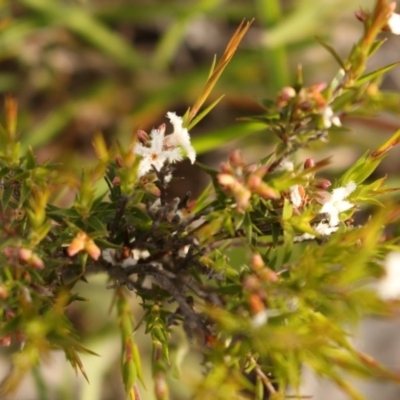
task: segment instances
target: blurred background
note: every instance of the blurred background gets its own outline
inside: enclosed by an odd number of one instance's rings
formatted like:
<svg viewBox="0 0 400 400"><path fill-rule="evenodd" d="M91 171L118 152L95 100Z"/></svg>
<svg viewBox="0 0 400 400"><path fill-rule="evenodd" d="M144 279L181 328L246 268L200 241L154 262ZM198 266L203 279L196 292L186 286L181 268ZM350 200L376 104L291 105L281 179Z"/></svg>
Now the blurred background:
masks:
<svg viewBox="0 0 400 400"><path fill-rule="evenodd" d="M19 101L19 126L24 151L31 145L40 161L52 160L64 162L71 168L78 169L94 160L92 141L94 133L101 131L109 144L116 140L128 144L137 129L149 130L164 122L167 110L181 115L193 104L205 83L214 55L221 56L230 38L242 20L256 19L209 99L209 104L224 93L226 98L190 132L201 162L216 166L234 148L242 148L248 161L255 161L269 153L276 142L272 134L259 124L238 122L236 118L261 113L257 100L265 97L273 99L282 87L293 84L297 65L302 64L306 85L331 80L339 68L331 55L318 44L314 37L321 37L345 57L362 32L362 26L353 15L360 6L368 10L373 0L60 0L0 0L0 96L10 93ZM105 276L94 276L77 289L89 302L71 307L70 317L82 333L86 345L101 356L82 357L91 385L75 377L62 355L57 354L29 376L15 400L83 399L116 400L125 398L119 377L119 358L120 344L113 317L109 315L111 293L105 289ZM314 155L316 159L335 156L325 176L333 178L366 151L376 147L399 128L400 70L395 68L383 81L383 87L392 92L390 112L370 117L345 117L342 121L349 129L333 134L329 145L317 145L314 151L303 151L299 158ZM399 328L399 324L366 321L360 344L390 366L400 370L400 342L392 332ZM175 175L187 178L178 181L171 190L171 196L191 190L196 196L208 179L197 167L190 167L184 162ZM400 39L392 36L368 65L371 70L400 60ZM400 153L395 148L375 174L389 174L389 185L400 186ZM340 400L340 395L335 392L329 395L324 384L306 375L304 393L318 400ZM369 399L378 396L380 400L399 400L400 392L396 387L369 386L365 388ZM200 377L195 366L199 356L184 357L181 347L175 355L183 358L185 379L191 383ZM172 379L174 389L170 399L189 399L189 386ZM149 356L150 343L139 329L137 340L143 357ZM0 376L6 374L8 351L3 351L0 366ZM144 399L152 399L152 385L149 379L146 390L141 388ZM133 309L137 309L137 299L132 299ZM176 343L184 339L176 332ZM150 367L145 365L146 374L150 376Z"/></svg>

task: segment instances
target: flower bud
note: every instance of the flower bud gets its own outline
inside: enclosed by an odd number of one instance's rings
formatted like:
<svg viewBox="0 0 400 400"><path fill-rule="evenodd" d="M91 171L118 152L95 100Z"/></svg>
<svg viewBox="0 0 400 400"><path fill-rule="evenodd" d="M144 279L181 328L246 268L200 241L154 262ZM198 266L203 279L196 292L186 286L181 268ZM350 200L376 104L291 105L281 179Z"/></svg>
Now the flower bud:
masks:
<svg viewBox="0 0 400 400"><path fill-rule="evenodd" d="M146 192L147 193L152 195L156 197L160 197L161 196L161 192L159 188L153 183L147 183L144 188Z"/></svg>
<svg viewBox="0 0 400 400"><path fill-rule="evenodd" d="M253 174L251 175L250 175L248 179L247 184L250 190L252 190L256 191L262 183L262 179L258 176Z"/></svg>
<svg viewBox="0 0 400 400"><path fill-rule="evenodd" d="M4 285L0 285L0 299L4 300L8 298L9 294L8 290Z"/></svg>
<svg viewBox="0 0 400 400"><path fill-rule="evenodd" d="M86 252L90 255L92 259L96 260L100 257L101 253L101 251L100 249L91 238L86 244L85 248Z"/></svg>
<svg viewBox="0 0 400 400"><path fill-rule="evenodd" d="M231 174L233 173L233 169L230 164L226 162L223 162L220 164L220 168L221 172L229 174Z"/></svg>
<svg viewBox="0 0 400 400"><path fill-rule="evenodd" d="M67 250L68 255L71 257L75 256L78 253L84 249L85 245L85 241L87 237L87 235L82 231L80 231L72 241L69 246Z"/></svg>
<svg viewBox="0 0 400 400"><path fill-rule="evenodd" d="M265 310L265 306L263 301L258 293L251 293L249 297L249 306L251 311L253 315L256 314L257 314Z"/></svg>
<svg viewBox="0 0 400 400"><path fill-rule="evenodd" d="M261 255L257 253L255 254L253 254L251 262L252 266L254 270L258 270L264 267L265 265Z"/></svg>
<svg viewBox="0 0 400 400"><path fill-rule="evenodd" d="M11 346L12 338L11 334L7 334L7 335L0 337L0 346L7 347Z"/></svg>
<svg viewBox="0 0 400 400"><path fill-rule="evenodd" d="M313 158L310 157L306 159L304 163L304 169L309 169L314 167L315 166L315 162Z"/></svg>
<svg viewBox="0 0 400 400"><path fill-rule="evenodd" d="M154 379L155 379L155 391L156 399L159 400L167 400L169 397L169 393L168 386L166 382L165 377L163 373L159 372L160 373L157 373Z"/></svg>
<svg viewBox="0 0 400 400"><path fill-rule="evenodd" d="M357 20L359 20L361 22L365 22L368 17L368 14L364 11L360 9L361 10L357 10L354 14Z"/></svg>
<svg viewBox="0 0 400 400"><path fill-rule="evenodd" d="M222 174L218 174L217 177L219 183L224 186L231 186L237 183L237 182L236 178L229 174L223 173Z"/></svg>
<svg viewBox="0 0 400 400"><path fill-rule="evenodd" d="M316 187L320 189L325 190L331 186L331 182L327 179L323 179L319 181L316 185Z"/></svg>
<svg viewBox="0 0 400 400"><path fill-rule="evenodd" d="M142 130L138 130L136 133L138 139L141 143L146 144L147 144L150 139L148 134L144 131Z"/></svg>
<svg viewBox="0 0 400 400"><path fill-rule="evenodd" d="M123 166L123 161L121 155L117 155L115 159L116 165L120 168L124 167Z"/></svg>
<svg viewBox="0 0 400 400"><path fill-rule="evenodd" d="M112 181L113 186L120 186L121 182L121 180L119 176L115 176Z"/></svg>
<svg viewBox="0 0 400 400"><path fill-rule="evenodd" d="M69 256L71 257L75 255L84 249L95 261L99 258L101 254L101 250L89 236L84 232L80 231L72 241L67 251Z"/></svg>
<svg viewBox="0 0 400 400"><path fill-rule="evenodd" d="M275 200L280 198L280 195L266 183L264 182L262 182L259 186L256 191L257 194L262 197L267 199L271 199Z"/></svg>
<svg viewBox="0 0 400 400"><path fill-rule="evenodd" d="M245 165L245 162L243 158L240 150L237 149L232 152L231 153L229 157L229 161L233 166L237 167L241 167Z"/></svg>

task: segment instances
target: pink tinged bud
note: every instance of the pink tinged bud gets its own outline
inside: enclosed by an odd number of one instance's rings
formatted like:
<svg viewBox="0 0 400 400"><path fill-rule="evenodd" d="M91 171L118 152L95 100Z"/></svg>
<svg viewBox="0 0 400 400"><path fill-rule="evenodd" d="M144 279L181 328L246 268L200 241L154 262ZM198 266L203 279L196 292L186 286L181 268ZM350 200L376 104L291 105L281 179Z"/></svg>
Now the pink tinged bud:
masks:
<svg viewBox="0 0 400 400"><path fill-rule="evenodd" d="M95 243L92 239L90 239L86 233L81 230L72 241L67 251L69 256L71 257L75 255L84 249L95 261L99 258L101 254L101 250Z"/></svg>
<svg viewBox="0 0 400 400"><path fill-rule="evenodd" d="M279 278L278 274L274 271L268 268L264 268L263 270L259 272L259 275L262 280L266 282L270 282L272 283L277 282Z"/></svg>
<svg viewBox="0 0 400 400"><path fill-rule="evenodd" d="M257 277L253 275L248 275L243 281L242 285L244 289L248 291L253 292L257 291L260 287L260 281Z"/></svg>
<svg viewBox="0 0 400 400"><path fill-rule="evenodd" d="M24 248L20 248L19 251L18 256L19 254L19 259L24 262L27 262L32 256L32 250Z"/></svg>
<svg viewBox="0 0 400 400"><path fill-rule="evenodd" d="M119 176L115 176L112 181L113 186L120 186L121 182L120 178Z"/></svg>
<svg viewBox="0 0 400 400"><path fill-rule="evenodd" d="M279 99L283 101L288 101L292 98L296 96L296 92L294 88L292 87L284 87L281 92L279 96Z"/></svg>
<svg viewBox="0 0 400 400"><path fill-rule="evenodd" d="M224 186L231 186L237 183L237 182L236 178L229 174L227 174L221 173L223 174L218 174L217 177L219 183Z"/></svg>
<svg viewBox="0 0 400 400"><path fill-rule="evenodd" d="M270 187L264 182L262 182L259 186L256 191L258 195L264 198L271 199L275 200L280 198L280 195L275 190Z"/></svg>
<svg viewBox="0 0 400 400"><path fill-rule="evenodd" d="M69 256L72 257L74 256L85 248L85 242L87 238L87 234L82 231L80 231L72 241L70 245L67 250Z"/></svg>
<svg viewBox="0 0 400 400"><path fill-rule="evenodd" d="M0 299L4 300L8 298L9 294L8 290L7 289L4 285L0 285Z"/></svg>
<svg viewBox="0 0 400 400"><path fill-rule="evenodd" d="M250 175L247 181L247 186L248 184L249 189L256 191L260 186L262 183L262 179L260 176L252 174L253 175Z"/></svg>
<svg viewBox="0 0 400 400"><path fill-rule="evenodd" d="M245 165L245 163L240 150L237 149L232 152L229 157L229 161L232 165L236 167L240 167Z"/></svg>
<svg viewBox="0 0 400 400"><path fill-rule="evenodd" d="M144 188L146 192L156 197L160 197L161 196L161 192L159 188L154 184L152 183L148 183L150 184L146 184Z"/></svg>
<svg viewBox="0 0 400 400"><path fill-rule="evenodd" d="M45 265L44 264L43 260L36 254L33 254L28 263L30 263L28 264L34 268L39 269L43 269Z"/></svg>
<svg viewBox="0 0 400 400"><path fill-rule="evenodd" d="M316 184L316 187L320 189L325 190L331 186L331 182L329 180L325 179L324 179L320 181Z"/></svg>
<svg viewBox="0 0 400 400"><path fill-rule="evenodd" d="M138 139L141 143L146 144L148 143L150 139L148 134L144 131L142 130L138 130L136 134Z"/></svg>
<svg viewBox="0 0 400 400"><path fill-rule="evenodd" d="M270 166L268 165L266 165L259 167L258 166L254 172L252 167L256 165L255 164L251 164L249 170L249 171L254 173L255 174L260 177L264 177L268 172L270 168Z"/></svg>
<svg viewBox="0 0 400 400"><path fill-rule="evenodd" d="M101 252L100 248L96 245L94 241L90 239L86 244L85 249L92 259L96 260L100 257L101 253Z"/></svg>
<svg viewBox="0 0 400 400"><path fill-rule="evenodd" d="M12 338L11 334L9 334L2 337L0 337L0 346L7 347L11 346Z"/></svg>
<svg viewBox="0 0 400 400"><path fill-rule="evenodd" d="M243 212L247 209L252 193L248 190L243 187L239 192L235 193L235 197L237 202L237 208L239 212Z"/></svg>
<svg viewBox="0 0 400 400"><path fill-rule="evenodd" d="M11 247L7 247L3 249L3 254L9 259L14 258L12 257L16 256L16 249L15 249Z"/></svg>
<svg viewBox="0 0 400 400"><path fill-rule="evenodd" d="M308 110L312 109L313 105L311 101L307 100L306 100L302 102L301 102L299 106L302 111L310 111Z"/></svg>
<svg viewBox="0 0 400 400"><path fill-rule="evenodd" d="M164 134L165 134L166 129L166 125L167 124L163 123L158 127L157 131L158 129L159 133Z"/></svg>
<svg viewBox="0 0 400 400"><path fill-rule="evenodd" d="M368 15L365 11L361 10L357 10L354 14L358 21L359 20L361 22L365 22L368 17Z"/></svg>
<svg viewBox="0 0 400 400"><path fill-rule="evenodd" d="M262 174L258 173L259 169L257 165L258 164L253 163L251 164L246 165L245 170L246 173L251 174L255 173L259 176L263 176Z"/></svg>
<svg viewBox="0 0 400 400"><path fill-rule="evenodd" d="M258 254L254 254L252 257L251 263L253 268L256 270L263 268L265 265L263 260L260 254L256 253Z"/></svg>
<svg viewBox="0 0 400 400"><path fill-rule="evenodd" d="M313 158L309 157L311 158L307 158L304 163L304 169L309 169L314 167L315 166L315 162Z"/></svg>
<svg viewBox="0 0 400 400"><path fill-rule="evenodd" d="M220 168L222 173L233 174L233 169L229 163L223 162L222 164L221 162Z"/></svg>
<svg viewBox="0 0 400 400"><path fill-rule="evenodd" d="M155 391L156 399L159 400L167 400L169 397L169 392L165 377L160 371L155 377Z"/></svg>
<svg viewBox="0 0 400 400"><path fill-rule="evenodd" d="M318 82L310 87L311 90L315 93L320 93L327 87L327 83L325 82Z"/></svg>
<svg viewBox="0 0 400 400"><path fill-rule="evenodd" d="M119 155L117 155L115 159L116 165L120 168L124 167L123 166L123 161L121 156Z"/></svg>

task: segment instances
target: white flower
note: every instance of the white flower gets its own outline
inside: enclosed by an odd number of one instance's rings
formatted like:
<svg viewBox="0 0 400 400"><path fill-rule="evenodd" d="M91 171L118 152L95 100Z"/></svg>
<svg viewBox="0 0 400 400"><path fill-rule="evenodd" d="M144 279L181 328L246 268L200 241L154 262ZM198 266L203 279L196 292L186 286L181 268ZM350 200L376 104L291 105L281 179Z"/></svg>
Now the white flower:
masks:
<svg viewBox="0 0 400 400"><path fill-rule="evenodd" d="M299 185L294 185L290 187L290 200L293 206L297 207L298 209L301 205L303 200L299 191Z"/></svg>
<svg viewBox="0 0 400 400"><path fill-rule="evenodd" d="M323 236L328 236L332 234L334 232L338 230L337 226L333 227L329 226L329 224L325 222L321 221L318 225L314 226L313 227L313 228L318 235ZM307 232L299 236L296 236L294 239L295 242L300 242L308 240L314 240L316 236Z"/></svg>
<svg viewBox="0 0 400 400"><path fill-rule="evenodd" d="M165 129L152 129L150 137L151 135L150 147L145 146L141 143L137 143L135 149L135 154L140 155L142 158L139 165L138 174L139 178L141 177L154 168L159 171L167 161L171 163L183 160L180 150L176 147L165 149Z"/></svg>
<svg viewBox="0 0 400 400"><path fill-rule="evenodd" d="M268 312L267 310L263 310L254 315L252 319L251 323L254 328L258 328L264 325L268 322L268 316L269 318Z"/></svg>
<svg viewBox="0 0 400 400"><path fill-rule="evenodd" d="M291 204L297 208L301 206L303 200L301 194L299 190L299 185L294 185L289 188L290 194L290 200ZM291 161L287 160L283 160L279 165L277 169L279 171L285 171L290 172L294 171L294 163Z"/></svg>
<svg viewBox="0 0 400 400"><path fill-rule="evenodd" d="M152 129L150 136L150 145L146 146L141 143L136 144L134 151L134 153L143 157L139 165L138 174L139 178L141 177L154 168L158 171L161 169L166 162L172 163L181 161L183 157L179 146L185 150L188 158L194 163L196 155L195 151L191 144L189 134L187 129L183 127L183 122L181 117L178 117L174 112L168 112L167 116L173 126L174 130L172 134L165 136L165 125L163 125L158 129ZM165 177L170 180L170 176Z"/></svg>
<svg viewBox="0 0 400 400"><path fill-rule="evenodd" d="M378 296L383 300L391 300L400 297L400 251L394 251L388 254L384 262L384 266L386 274L383 278L379 281L377 289Z"/></svg>
<svg viewBox="0 0 400 400"><path fill-rule="evenodd" d="M337 188L332 191L332 193L326 193L322 202L322 206L318 214L324 213L328 214L328 222L321 221L319 224L312 227L319 236L328 236L339 229L338 225L340 221L339 218L341 212L351 209L354 205L345 199L356 189L356 184L353 182L349 182L346 186ZM302 241L315 239L315 236L307 232L294 238L294 242L302 242Z"/></svg>
<svg viewBox="0 0 400 400"><path fill-rule="evenodd" d="M323 111L322 114L323 124L324 128L328 129L333 125L337 126L341 126L341 122L338 116L335 116L333 111L331 107L330 106L326 106Z"/></svg>
<svg viewBox="0 0 400 400"><path fill-rule="evenodd" d="M276 170L281 171L287 171L289 172L294 171L294 163L291 161L286 159L282 161L281 162Z"/></svg>
<svg viewBox="0 0 400 400"><path fill-rule="evenodd" d="M353 182L349 182L346 186L334 189L332 193L328 193L323 201L323 205L319 212L320 213L327 213L329 216L329 227L335 227L339 225L339 216L341 212L346 211L352 208L353 204L346 200L345 200L356 188L356 184Z"/></svg>
<svg viewBox="0 0 400 400"><path fill-rule="evenodd" d="M393 34L400 35L400 14L394 13L393 13L389 19L387 24L389 28L389 29Z"/></svg>
<svg viewBox="0 0 400 400"><path fill-rule="evenodd" d="M190 137L187 129L183 127L183 122L182 118L177 116L174 112L168 112L167 115L174 129L173 133L165 137L164 144L165 146L170 147L182 146L186 152L187 156L190 160L192 164L195 162L196 157L196 153L194 149L191 144Z"/></svg>

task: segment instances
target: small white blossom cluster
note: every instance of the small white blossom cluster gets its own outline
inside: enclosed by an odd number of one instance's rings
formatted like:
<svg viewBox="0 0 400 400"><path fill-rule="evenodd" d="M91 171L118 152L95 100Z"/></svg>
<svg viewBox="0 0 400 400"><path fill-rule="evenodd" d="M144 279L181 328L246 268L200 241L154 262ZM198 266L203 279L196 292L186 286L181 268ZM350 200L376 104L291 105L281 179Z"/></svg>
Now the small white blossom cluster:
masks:
<svg viewBox="0 0 400 400"><path fill-rule="evenodd" d="M400 251L393 251L388 254L384 262L385 276L378 282L377 291L378 296L383 300L392 300L396 299L400 297Z"/></svg>
<svg viewBox="0 0 400 400"><path fill-rule="evenodd" d="M190 136L187 129L183 127L183 119L172 112L168 112L167 116L171 123L174 129L173 133L165 136L165 124L161 125L158 129L153 129L150 134L150 140L148 145L146 145L139 143L135 146L134 153L142 157L139 165L138 174L139 179L154 168L158 171L163 167L166 162L171 163L180 162L183 158L181 147L185 150L187 156L193 164L196 158L196 153L190 142Z"/></svg>
<svg viewBox="0 0 400 400"><path fill-rule="evenodd" d="M338 230L340 220L339 218L341 213L350 209L355 205L345 199L356 189L356 184L353 182L349 182L346 186L337 188L330 193L326 192L323 197L321 203L323 204L318 214L327 214L327 221L321 221L318 225L314 226L314 229L318 235L327 236ZM295 238L296 243L306 240L310 240L315 238L315 236L309 233L304 233L304 234Z"/></svg>
<svg viewBox="0 0 400 400"><path fill-rule="evenodd" d="M294 185L289 188L290 198L289 196L291 204L297 208L301 206L302 201L302 197L299 191L299 185ZM294 166L293 162L288 160L285 160L280 163L278 170L291 172L294 171Z"/></svg>
<svg viewBox="0 0 400 400"><path fill-rule="evenodd" d="M394 13L393 11L393 13L389 19L388 22L388 27L389 29L393 34L400 35L400 14Z"/></svg>
<svg viewBox="0 0 400 400"><path fill-rule="evenodd" d="M322 114L323 124L324 128L329 129L332 125L340 127L341 123L340 118L336 115L334 113L331 107L327 106L323 109Z"/></svg>
<svg viewBox="0 0 400 400"><path fill-rule="evenodd" d="M140 259L146 259L150 257L150 253L146 250L134 249L130 250L128 255L122 255L121 249L107 248L102 251L102 257L104 260L112 265L119 265L123 268L136 265Z"/></svg>

